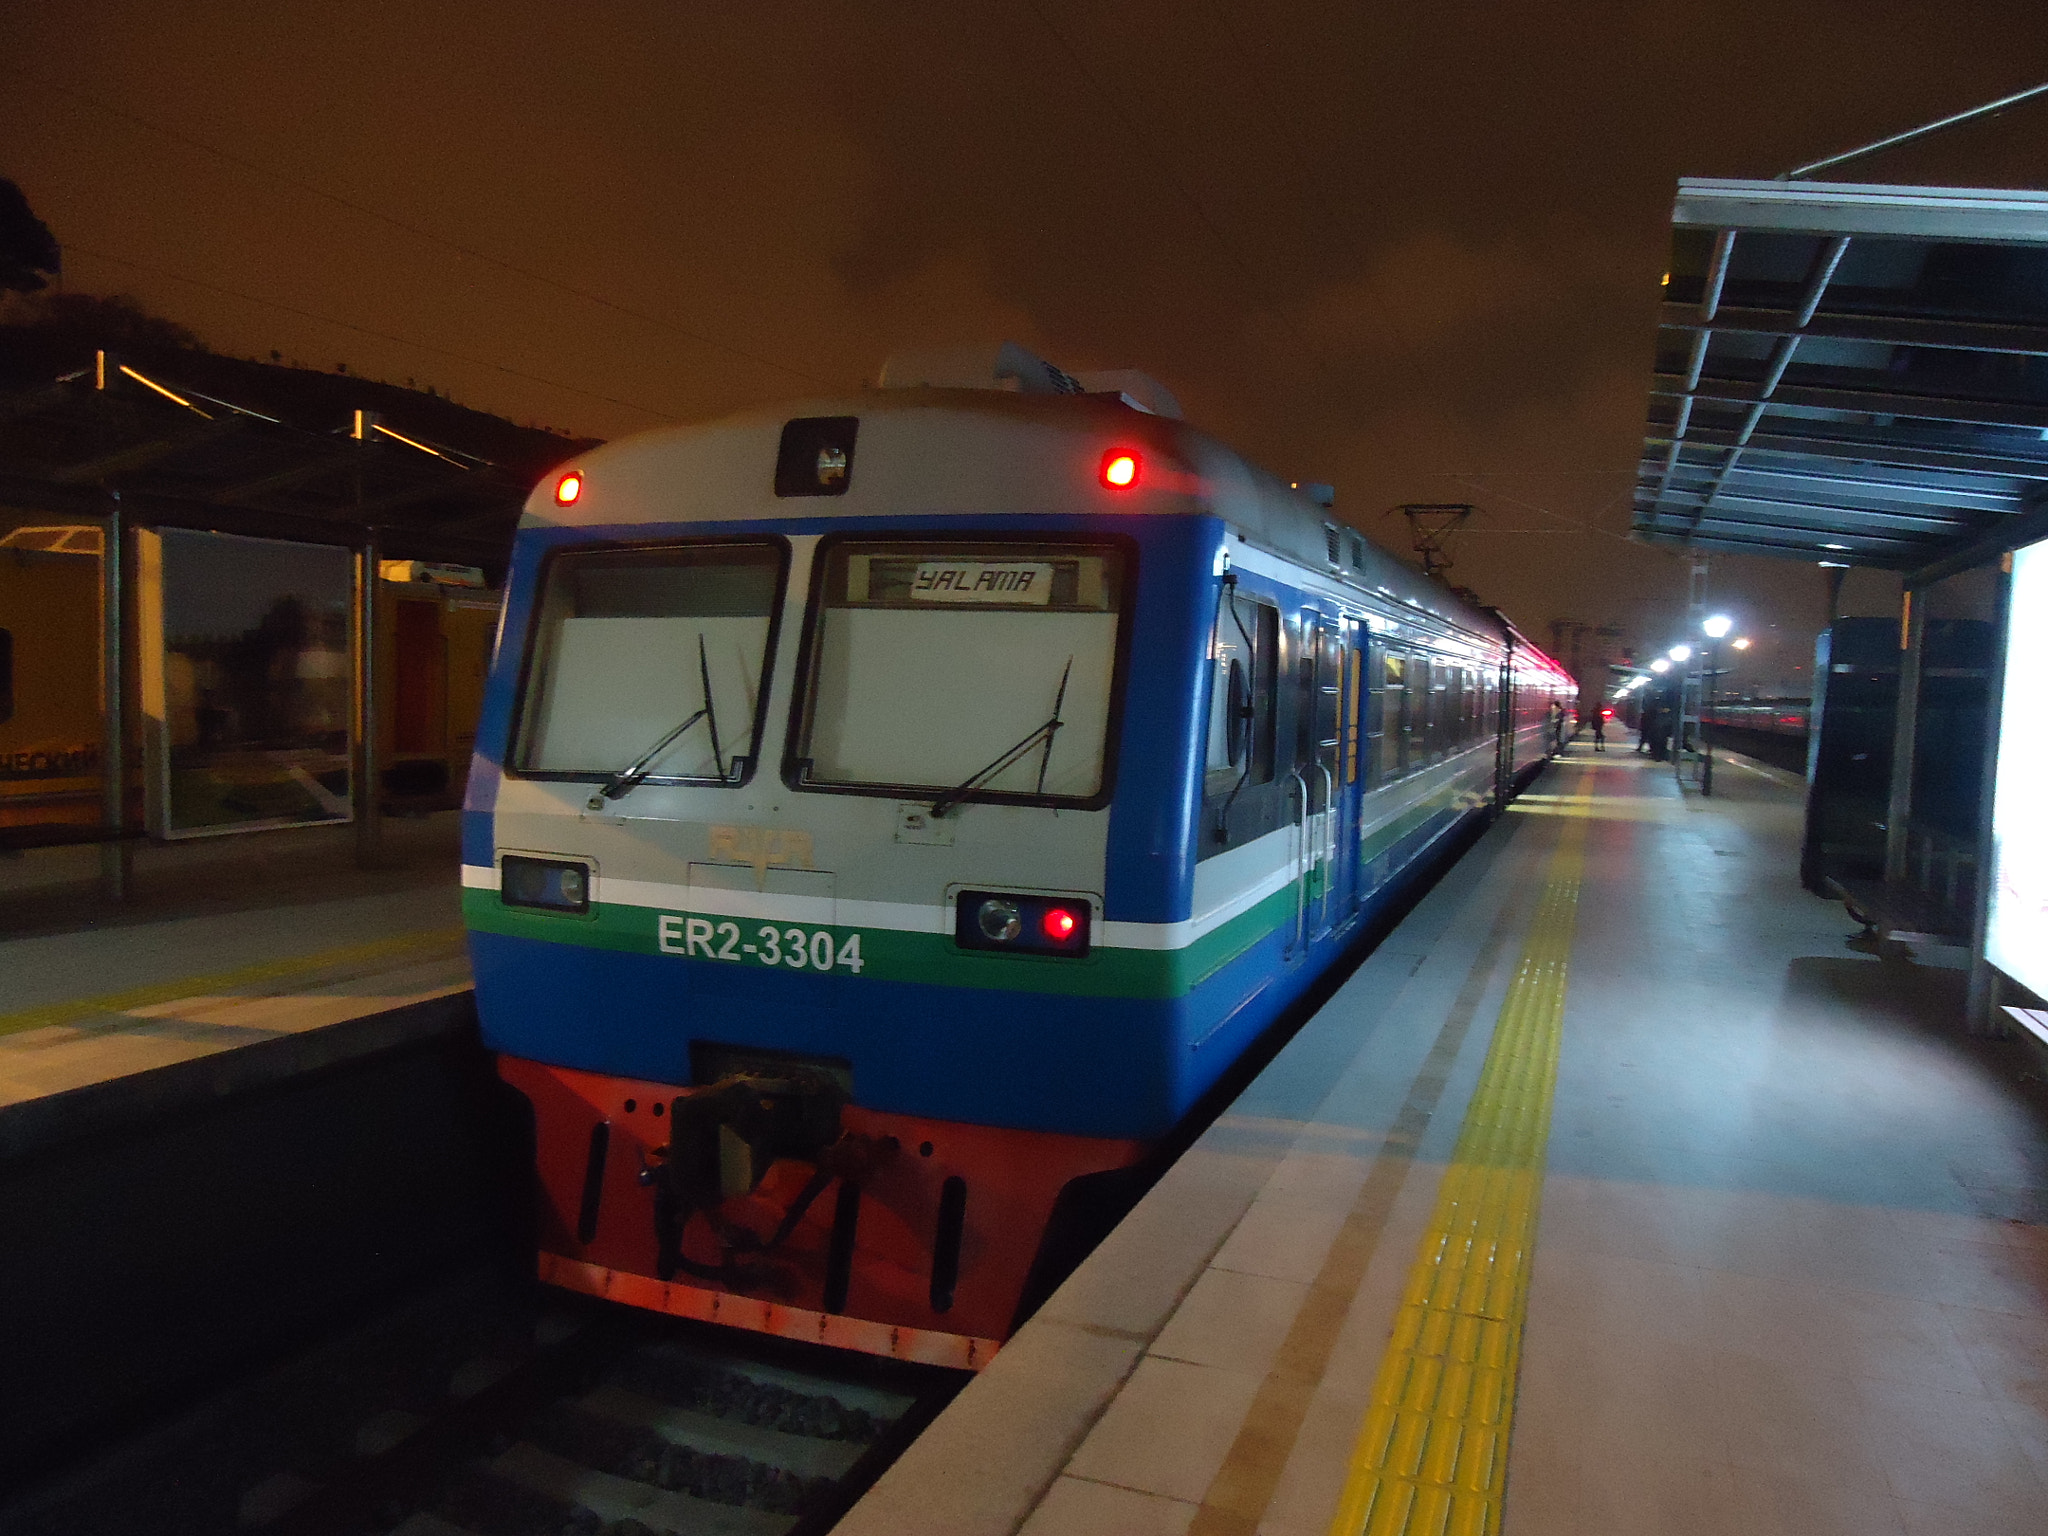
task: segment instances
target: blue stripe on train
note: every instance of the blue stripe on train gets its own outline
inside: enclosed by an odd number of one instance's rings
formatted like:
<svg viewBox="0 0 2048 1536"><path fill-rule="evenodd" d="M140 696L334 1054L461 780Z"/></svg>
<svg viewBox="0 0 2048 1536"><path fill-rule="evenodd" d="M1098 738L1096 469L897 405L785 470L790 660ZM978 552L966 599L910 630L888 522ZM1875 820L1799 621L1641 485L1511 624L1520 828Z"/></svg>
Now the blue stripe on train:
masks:
<svg viewBox="0 0 2048 1536"><path fill-rule="evenodd" d="M1360 929L1356 922L1312 945L1309 955L1288 963L1289 927L1275 929L1179 1001L1060 997L807 975L578 947L480 932L469 935L485 1042L494 1051L582 1070L682 1085L690 1081L689 1049L693 1039L849 1059L858 1103L876 1110L1076 1135L1148 1139L1167 1132L1327 966ZM1392 873L1361 902L1360 922L1369 921L1397 897L1423 856L1463 818L1445 811L1407 837L1385 860Z"/></svg>

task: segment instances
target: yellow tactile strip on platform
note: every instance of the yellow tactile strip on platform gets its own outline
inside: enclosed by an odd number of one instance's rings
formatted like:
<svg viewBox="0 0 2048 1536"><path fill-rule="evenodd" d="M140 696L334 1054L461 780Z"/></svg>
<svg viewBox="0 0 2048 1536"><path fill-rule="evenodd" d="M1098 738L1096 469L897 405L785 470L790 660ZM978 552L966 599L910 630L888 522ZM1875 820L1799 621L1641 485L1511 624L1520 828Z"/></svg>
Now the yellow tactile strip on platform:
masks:
<svg viewBox="0 0 2048 1536"><path fill-rule="evenodd" d="M118 992L48 1004L0 1016L0 1036L103 1016L129 1013L137 1009L194 997L256 988L290 979L306 985L318 977L331 981L426 957L439 950L452 956L461 952L463 929L449 927L249 965L218 973L180 977Z"/></svg>
<svg viewBox="0 0 2048 1536"><path fill-rule="evenodd" d="M1547 870L1545 886L1427 1229L1414 1261L1331 1528L1332 1536L1478 1536L1499 1531L1510 1429L1560 1045L1568 966L1584 862L1587 790L1577 797Z"/></svg>

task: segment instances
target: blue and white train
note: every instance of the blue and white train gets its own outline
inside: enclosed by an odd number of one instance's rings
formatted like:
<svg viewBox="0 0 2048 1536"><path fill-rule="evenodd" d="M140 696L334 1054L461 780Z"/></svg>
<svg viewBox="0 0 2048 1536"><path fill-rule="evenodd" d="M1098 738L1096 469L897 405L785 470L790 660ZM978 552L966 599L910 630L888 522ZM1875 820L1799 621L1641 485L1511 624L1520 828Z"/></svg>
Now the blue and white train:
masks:
<svg viewBox="0 0 2048 1536"><path fill-rule="evenodd" d="M1137 1166L1465 823L1499 806L1557 747L1575 684L1496 613L1474 607L1335 522L1323 506L1181 422L1169 395L1139 374L1071 375L1009 345L994 353L893 359L876 390L639 436L589 452L536 490L519 528L464 821L465 904L484 1038L534 1111L544 1279L642 1306L925 1361L979 1366L1047 1287L1121 1171Z"/></svg>

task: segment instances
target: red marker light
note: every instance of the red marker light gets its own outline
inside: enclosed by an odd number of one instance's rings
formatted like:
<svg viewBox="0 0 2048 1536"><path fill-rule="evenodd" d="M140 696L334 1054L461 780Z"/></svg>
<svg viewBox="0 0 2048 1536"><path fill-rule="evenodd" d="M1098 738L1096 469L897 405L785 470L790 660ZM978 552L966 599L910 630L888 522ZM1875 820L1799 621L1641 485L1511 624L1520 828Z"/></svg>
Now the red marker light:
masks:
<svg viewBox="0 0 2048 1536"><path fill-rule="evenodd" d="M583 483L583 479L579 472L571 471L560 478L554 492L554 498L558 505L566 506L575 502L580 495Z"/></svg>
<svg viewBox="0 0 2048 1536"><path fill-rule="evenodd" d="M1601 711L1603 718L1613 718L1615 713L1613 709L1609 708L1605 708Z"/></svg>
<svg viewBox="0 0 2048 1536"><path fill-rule="evenodd" d="M1077 928L1077 920L1072 912L1063 908L1055 907L1048 910L1042 918L1042 928L1047 937L1056 942L1065 942L1071 938Z"/></svg>
<svg viewBox="0 0 2048 1536"><path fill-rule="evenodd" d="M1126 489L1136 484L1140 474L1141 462L1137 454L1124 450L1112 450L1103 460L1101 478L1104 485L1113 489Z"/></svg>

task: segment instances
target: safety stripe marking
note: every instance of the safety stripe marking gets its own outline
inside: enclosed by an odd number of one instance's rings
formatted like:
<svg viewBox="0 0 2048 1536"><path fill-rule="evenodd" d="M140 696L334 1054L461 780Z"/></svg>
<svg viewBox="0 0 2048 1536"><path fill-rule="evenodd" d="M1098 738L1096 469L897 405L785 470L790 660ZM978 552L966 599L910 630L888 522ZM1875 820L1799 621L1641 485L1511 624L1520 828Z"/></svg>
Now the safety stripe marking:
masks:
<svg viewBox="0 0 2048 1536"><path fill-rule="evenodd" d="M266 982L436 949L454 950L463 941L463 928L450 927L318 952L200 976L188 976L98 996L55 1003L0 1016L0 1036L64 1024L92 1016L127 1013L146 1006L259 985Z"/></svg>
<svg viewBox="0 0 2048 1536"><path fill-rule="evenodd" d="M1409 1174L1415 1152L1431 1124L1452 1071L1518 922L1522 905L1512 882L1397 1115L1380 1138L1366 1177L1230 1449L1206 1491L1186 1536L1253 1536L1268 1509L1354 1301Z"/></svg>
<svg viewBox="0 0 2048 1536"><path fill-rule="evenodd" d="M1553 853L1544 888L1431 1218L1415 1258L1352 1457L1330 1536L1494 1536L1500 1529L1507 1458L1561 1038L1568 967L1584 863L1589 778Z"/></svg>

